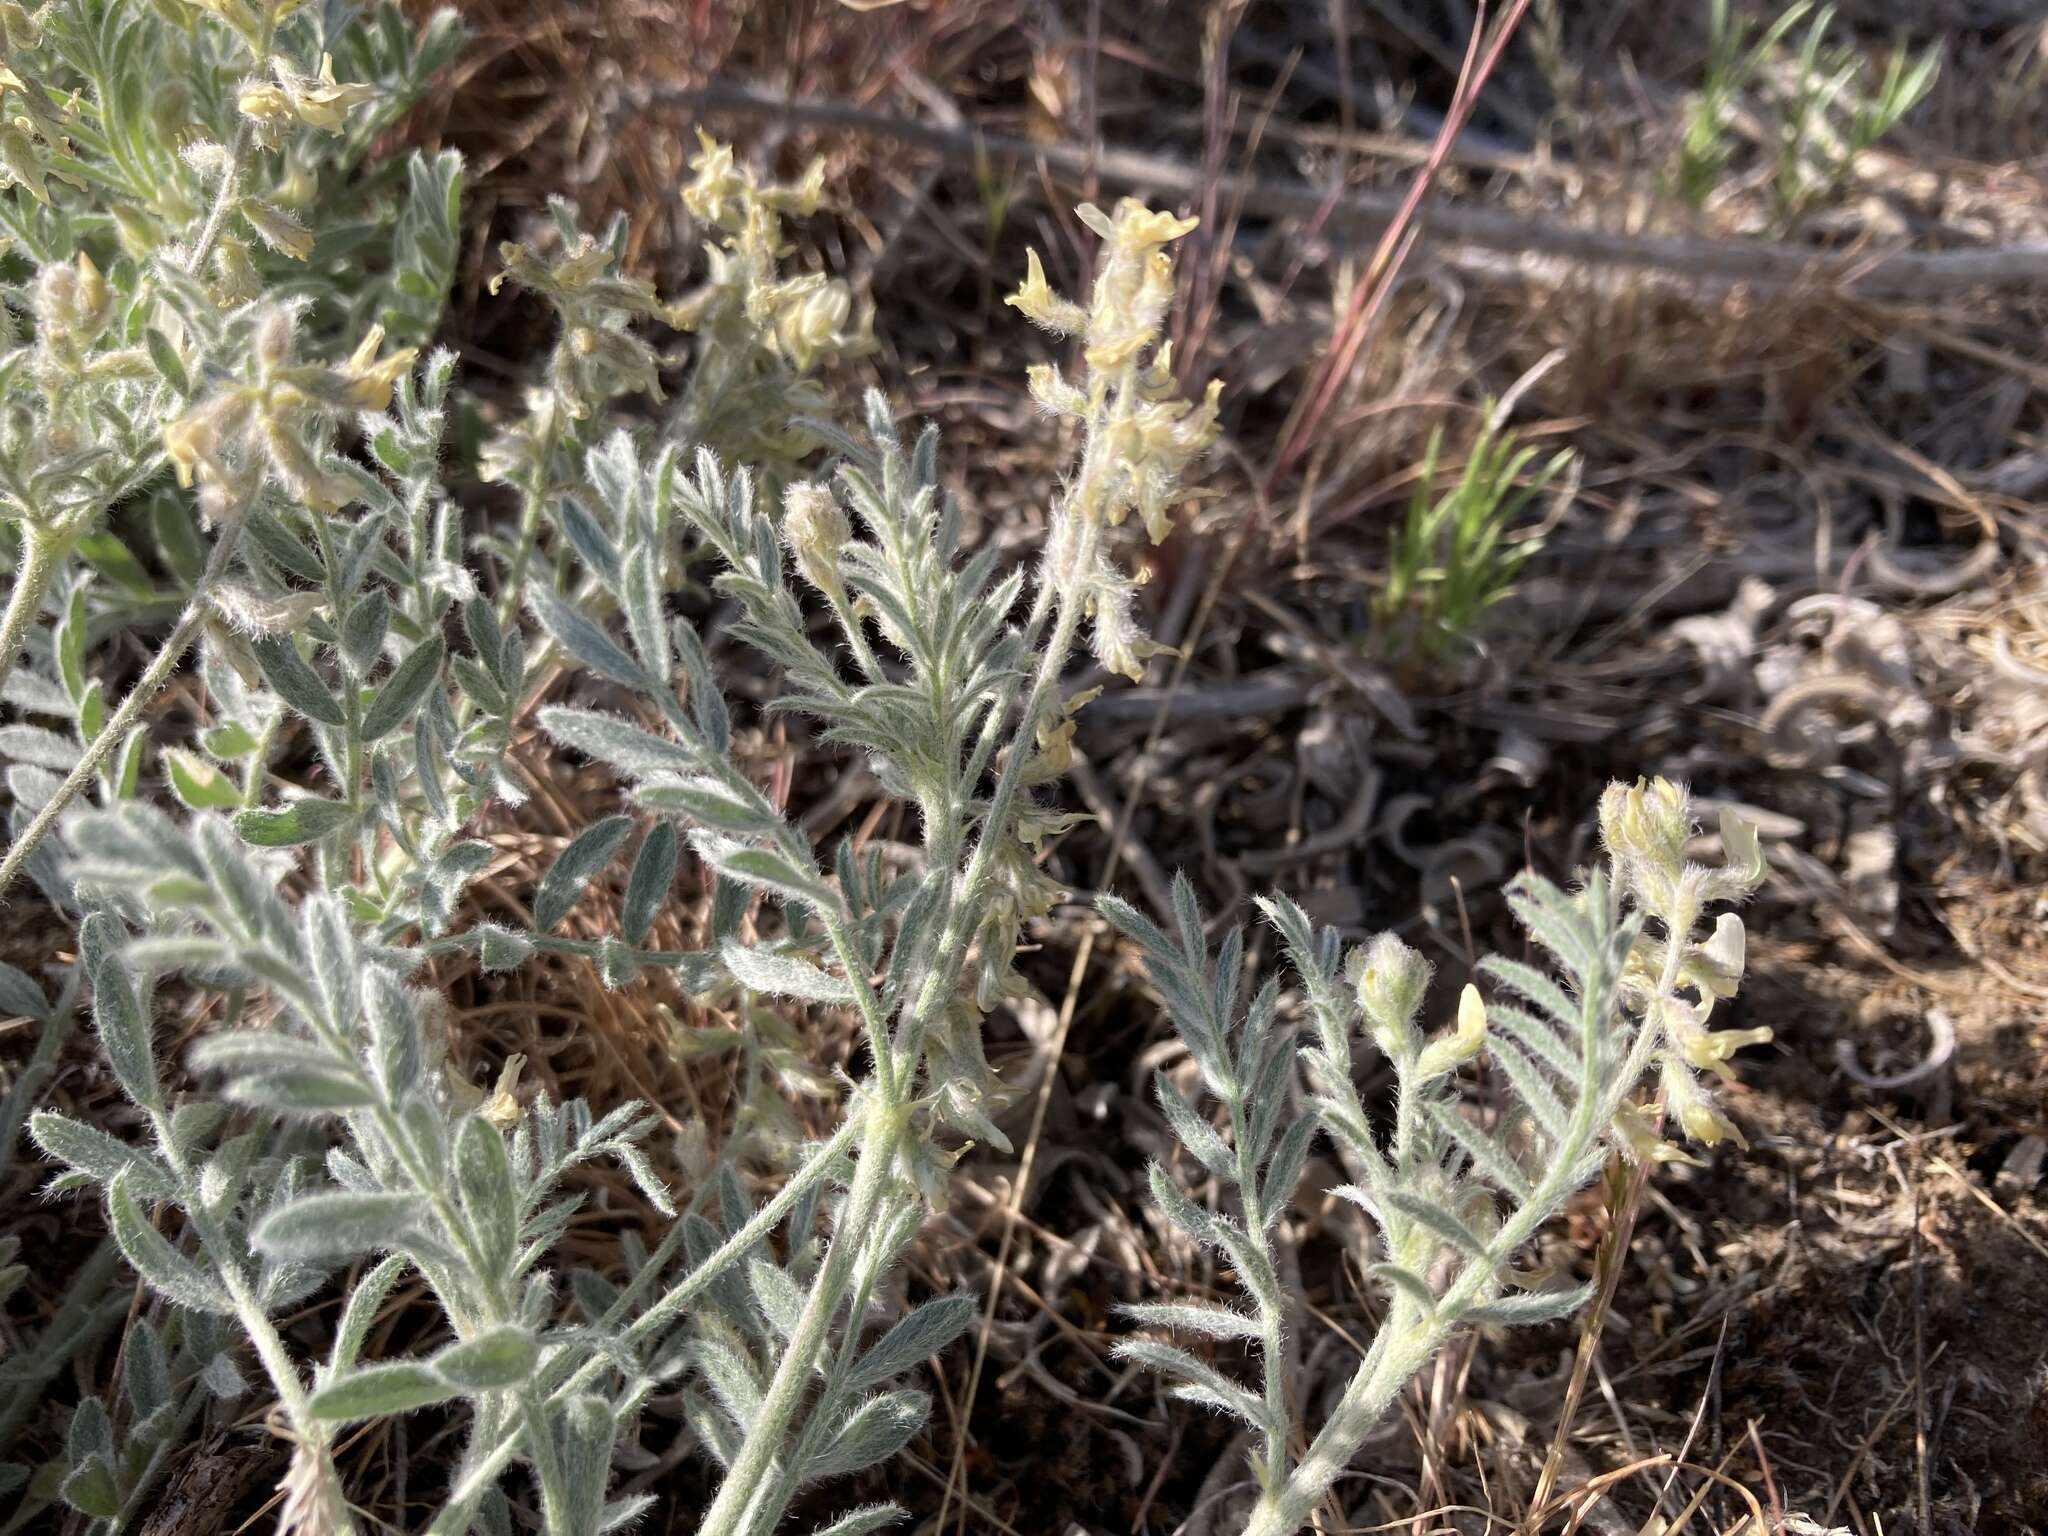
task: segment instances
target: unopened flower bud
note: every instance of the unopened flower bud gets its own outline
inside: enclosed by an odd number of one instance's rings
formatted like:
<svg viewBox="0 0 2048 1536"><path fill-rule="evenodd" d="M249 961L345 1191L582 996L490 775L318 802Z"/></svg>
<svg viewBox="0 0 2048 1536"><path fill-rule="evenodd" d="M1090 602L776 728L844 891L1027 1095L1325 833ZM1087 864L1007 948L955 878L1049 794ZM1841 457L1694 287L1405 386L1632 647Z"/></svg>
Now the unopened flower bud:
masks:
<svg viewBox="0 0 2048 1536"><path fill-rule="evenodd" d="M814 482L801 482L788 486L784 496L783 538L805 579L825 593L836 593L842 589L838 566L840 554L851 537L850 523L830 489Z"/></svg>
<svg viewBox="0 0 2048 1536"><path fill-rule="evenodd" d="M1455 1030L1432 1041L1422 1053L1417 1064L1417 1074L1424 1079L1440 1076L1477 1055L1484 1045L1486 1020L1484 1004L1476 988L1468 983L1461 992Z"/></svg>
<svg viewBox="0 0 2048 1536"><path fill-rule="evenodd" d="M1684 1105L1680 1112L1680 1123L1689 1137L1702 1145L1711 1146L1724 1141L1732 1141L1743 1150L1748 1150L1749 1144L1735 1124L1703 1099Z"/></svg>
<svg viewBox="0 0 2048 1536"><path fill-rule="evenodd" d="M296 260L309 260L313 247L313 235L289 215L270 205L254 199L243 199L238 206L242 216L271 249Z"/></svg>
<svg viewBox="0 0 2048 1536"><path fill-rule="evenodd" d="M1639 780L1632 786L1611 783L1601 800L1599 816L1603 841L1616 860L1635 859L1661 872L1673 872L1682 864L1685 845L1693 830L1686 791L1661 777L1652 780Z"/></svg>
<svg viewBox="0 0 2048 1536"><path fill-rule="evenodd" d="M1354 951L1354 979L1359 1000L1376 1040L1389 1057L1398 1058L1410 1054L1415 1047L1414 1020L1424 1002L1432 970L1430 963L1418 952L1390 932L1376 935L1362 951Z"/></svg>

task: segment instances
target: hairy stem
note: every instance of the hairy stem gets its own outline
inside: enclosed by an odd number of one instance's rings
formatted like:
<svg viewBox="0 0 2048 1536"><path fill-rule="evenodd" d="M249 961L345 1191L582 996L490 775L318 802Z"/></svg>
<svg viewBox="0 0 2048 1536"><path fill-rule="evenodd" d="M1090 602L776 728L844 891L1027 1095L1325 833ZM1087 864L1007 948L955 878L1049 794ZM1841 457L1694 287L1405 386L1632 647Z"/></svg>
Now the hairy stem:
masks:
<svg viewBox="0 0 2048 1536"><path fill-rule="evenodd" d="M239 513L226 521L196 591L164 644L65 780L12 844L0 866L0 896L4 893L77 795L90 782L179 665L187 649L199 635L208 616L210 590L228 566L245 520Z"/></svg>
<svg viewBox="0 0 2048 1536"><path fill-rule="evenodd" d="M699 1527L698 1536L737 1536L747 1525L746 1516L785 1448L789 1425L808 1390L813 1365L827 1341L833 1321L849 1290L862 1235L876 1225L894 1172L895 1153L908 1124L908 1111L900 1106L876 1105L868 1112L866 1132L839 1227L761 1405L711 1507ZM783 1482L788 1483L791 1469L784 1468Z"/></svg>
<svg viewBox="0 0 2048 1536"><path fill-rule="evenodd" d="M32 526L25 529L21 563L16 572L14 586L0 620L0 689L4 686L18 662L28 631L40 615L42 602L51 581L69 551L73 540L68 533Z"/></svg>
<svg viewBox="0 0 2048 1536"><path fill-rule="evenodd" d="M931 967L895 1045L899 1076L914 1073L926 1032L956 991L972 938L984 907L996 851L1009 833L1011 816L1037 724L1055 693L1077 636L1085 605L1083 594L1063 590L1056 595L1057 613L1050 637L1035 669L1008 753L982 821L979 837L958 885ZM1087 570L1097 534L1094 523L1082 524L1074 569Z"/></svg>
<svg viewBox="0 0 2048 1536"><path fill-rule="evenodd" d="M620 1347L629 1349L647 1342L675 1321L720 1275L767 1237L808 1190L826 1176L864 1127L861 1118L849 1118L784 1184L781 1190L699 1265L636 1318L619 1337ZM459 1536L468 1529L470 1509L524 1444L526 1430L523 1424L507 1432L473 1462L428 1531L430 1536ZM542 1366L540 1387L548 1392L547 1403L553 1406L590 1387L612 1367L613 1356L594 1353L552 1386L563 1356ZM614 1302L599 1326L616 1327L638 1297L631 1285ZM656 1266L650 1265L641 1275L651 1274Z"/></svg>

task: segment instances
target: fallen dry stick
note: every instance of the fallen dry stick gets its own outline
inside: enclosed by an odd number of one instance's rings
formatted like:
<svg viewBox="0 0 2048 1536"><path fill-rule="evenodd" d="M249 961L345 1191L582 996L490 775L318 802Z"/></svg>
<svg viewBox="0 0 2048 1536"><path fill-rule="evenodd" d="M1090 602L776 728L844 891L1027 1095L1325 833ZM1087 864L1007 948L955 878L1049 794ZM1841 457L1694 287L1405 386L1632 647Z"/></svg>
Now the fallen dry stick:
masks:
<svg viewBox="0 0 2048 1536"><path fill-rule="evenodd" d="M1746 285L1775 290L1811 287L1867 300L1923 299L1983 287L2048 287L2048 243L1937 251L1893 248L1842 254L1753 239L1716 239L1620 232L1437 201L1414 214L1423 240L1455 265L1490 272L1560 273L1578 265L1633 269L1698 287ZM912 120L827 98L790 99L729 84L624 90L616 107L623 111L671 107L779 118L809 128L833 128L912 145L967 168L998 159L1031 162L1072 178L1092 173L1101 183L1193 198L1204 190L1198 168L1135 151L990 135ZM1327 191L1265 177L1231 176L1225 180L1245 212L1283 219L1314 218L1329 204ZM1381 230L1401 210L1400 194L1365 191L1349 193L1329 207L1326 228L1361 235Z"/></svg>

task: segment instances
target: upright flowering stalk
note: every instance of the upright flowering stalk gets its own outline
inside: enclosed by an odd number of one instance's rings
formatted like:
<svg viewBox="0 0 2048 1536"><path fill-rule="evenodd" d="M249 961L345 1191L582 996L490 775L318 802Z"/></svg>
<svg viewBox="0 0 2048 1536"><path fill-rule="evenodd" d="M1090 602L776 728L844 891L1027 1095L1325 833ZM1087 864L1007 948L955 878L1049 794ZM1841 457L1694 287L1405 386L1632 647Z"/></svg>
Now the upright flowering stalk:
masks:
<svg viewBox="0 0 2048 1536"><path fill-rule="evenodd" d="M1078 466L1052 511L1046 554L1047 588L1081 601L1094 619L1093 652L1103 665L1137 681L1145 659L1161 649L1146 637L1132 616L1134 593L1144 578L1121 571L1100 552L1095 529L1119 524L1136 509L1155 544L1167 536L1173 505L1189 496L1180 483L1186 467L1216 439L1220 381L1210 382L1199 405L1179 396L1163 326L1173 295L1172 263L1162 247L1195 229L1198 221L1152 210L1126 197L1109 216L1091 204L1080 205L1076 214L1104 243L1104 259L1085 309L1051 289L1036 251L1028 253L1027 279L1006 301L1048 332L1083 338L1083 376L1077 385L1048 363L1029 369L1030 392L1046 410L1081 423L1085 441Z"/></svg>
<svg viewBox="0 0 2048 1536"><path fill-rule="evenodd" d="M1177 882L1170 930L1110 897L1102 908L1140 948L1206 1092L1224 1112L1220 1129L1163 1074L1158 1083L1161 1111L1193 1162L1237 1194L1236 1211L1198 1206L1155 1164L1150 1185L1169 1220L1228 1259L1248 1305L1231 1309L1176 1301L1130 1309L1143 1326L1259 1344L1257 1392L1183 1348L1146 1338L1127 1342L1118 1352L1167 1376L1173 1395L1235 1417L1256 1435L1246 1536L1289 1536L1303 1527L1414 1374L1462 1327L1542 1323L1575 1313L1596 1289L1538 1287L1517 1262L1524 1246L1620 1149L1640 1162L1681 1157L1631 1101L1650 1072L1686 1133L1704 1143L1740 1138L1695 1080L1700 1067L1723 1073L1734 1049L1770 1038L1770 1030L1708 1031L1704 1021L1716 1001L1734 994L1742 971L1741 923L1722 913L1710 938L1695 943L1692 932L1710 904L1747 896L1763 875L1754 830L1724 814L1725 864L1707 869L1683 858L1693 826L1685 791L1661 780L1609 789L1600 812L1610 863L1569 892L1528 871L1507 887L1508 904L1549 963L1492 955L1478 965L1495 997L1464 988L1452 1028L1426 1038L1418 1025L1431 970L1425 958L1388 933L1350 952L1284 898L1261 901L1299 977L1313 1042L1299 1052L1312 1088L1305 1113L1291 1111L1292 1074L1272 979L1239 1011L1244 935L1233 931L1212 954L1191 886ZM1327 1134L1357 1181L1328 1191L1357 1205L1374 1226L1372 1278L1385 1294L1385 1319L1341 1395L1311 1432L1282 1347L1289 1306L1268 1238L1293 1205L1315 1136ZM1363 1033L1385 1057L1396 1081L1391 1126L1377 1127L1356 1088L1352 1041ZM1497 1072L1505 1110L1490 1117L1462 1098L1459 1069L1485 1051Z"/></svg>
<svg viewBox="0 0 2048 1536"><path fill-rule="evenodd" d="M1644 1023L1637 1048L1654 1067L1664 1107L1689 1139L1708 1147L1728 1139L1747 1148L1739 1129L1717 1108L1699 1077L1703 1070L1730 1081L1729 1059L1735 1051L1773 1039L1770 1027L1718 1031L1707 1026L1715 1006L1737 993L1745 966L1745 926L1734 912L1720 911L1707 938L1696 941L1694 931L1710 904L1747 899L1766 872L1755 828L1724 809L1719 820L1726 862L1718 869L1687 862L1684 851L1695 830L1685 789L1660 777L1631 785L1611 784L1598 807L1601 835L1623 895L1657 925L1639 936L1629 956L1622 987L1623 1005ZM1630 1106L1617 1119L1620 1144L1632 1158L1671 1162L1682 1154L1657 1137L1648 1114Z"/></svg>

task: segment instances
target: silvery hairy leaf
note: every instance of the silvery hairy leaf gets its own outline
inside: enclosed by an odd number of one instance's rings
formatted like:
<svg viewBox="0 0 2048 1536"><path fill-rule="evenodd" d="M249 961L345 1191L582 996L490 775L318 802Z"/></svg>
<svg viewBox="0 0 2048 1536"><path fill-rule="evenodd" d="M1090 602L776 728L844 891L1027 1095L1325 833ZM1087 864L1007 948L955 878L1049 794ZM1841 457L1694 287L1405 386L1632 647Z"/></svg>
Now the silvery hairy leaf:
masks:
<svg viewBox="0 0 2048 1536"><path fill-rule="evenodd" d="M1535 1325L1569 1316L1581 1309L1591 1298L1594 1286L1589 1283L1558 1292L1529 1292L1506 1296L1468 1308L1460 1315L1465 1322L1517 1326Z"/></svg>
<svg viewBox="0 0 2048 1536"><path fill-rule="evenodd" d="M614 542L574 495L556 498L551 505L552 516L576 553L609 593L618 595L621 583L621 557Z"/></svg>
<svg viewBox="0 0 2048 1536"><path fill-rule="evenodd" d="M971 1296L956 1295L929 1300L905 1315L856 1361L848 1378L849 1389L858 1391L876 1387L927 1359L944 1351L973 1321L977 1304Z"/></svg>
<svg viewBox="0 0 2048 1536"><path fill-rule="evenodd" d="M728 942L720 949L721 959L736 980L753 991L806 1001L833 1004L851 1004L856 996L850 982L795 956L777 953L769 949Z"/></svg>
<svg viewBox="0 0 2048 1536"><path fill-rule="evenodd" d="M346 723L346 715L341 703L299 654L289 635L256 637L249 643L268 684L289 706L308 719L321 724L341 729Z"/></svg>
<svg viewBox="0 0 2048 1536"><path fill-rule="evenodd" d="M339 1375L312 1392L307 1408L313 1419L334 1422L376 1418L429 1406L459 1395L461 1389L424 1363L405 1361L368 1366Z"/></svg>
<svg viewBox="0 0 2048 1536"><path fill-rule="evenodd" d="M80 929L81 956L93 986L93 1015L104 1054L122 1088L135 1103L145 1108L159 1107L161 1100L153 1054L150 1025L116 948L124 936L115 920L101 912L88 915Z"/></svg>
<svg viewBox="0 0 2048 1536"><path fill-rule="evenodd" d="M1487 1254L1487 1245L1481 1237L1453 1212L1435 1201L1408 1190L1389 1188L1381 1197L1390 1208L1423 1226L1468 1257L1481 1258Z"/></svg>
<svg viewBox="0 0 2048 1536"><path fill-rule="evenodd" d="M397 1103L413 1090L422 1073L423 1055L420 1021L408 987L380 965L369 969L364 1015L371 1041L371 1060L388 1101Z"/></svg>
<svg viewBox="0 0 2048 1536"><path fill-rule="evenodd" d="M1155 1074L1155 1096L1176 1139L1215 1176L1234 1182L1236 1175L1233 1155L1213 1127L1196 1113L1162 1071Z"/></svg>
<svg viewBox="0 0 2048 1536"><path fill-rule="evenodd" d="M362 721L361 735L364 742L374 742L389 734L412 715L438 677L444 654L444 643L436 633L413 649L399 666L379 687Z"/></svg>
<svg viewBox="0 0 2048 1536"><path fill-rule="evenodd" d="M675 829L667 822L657 822L647 833L635 858L621 905L620 936L630 945L640 945L666 900L676 872L678 841Z"/></svg>
<svg viewBox="0 0 2048 1536"><path fill-rule="evenodd" d="M171 1379L160 1332L145 1319L136 1323L125 1336L122 1353L122 1380L129 1402L138 1418L145 1418L171 1401Z"/></svg>
<svg viewBox="0 0 2048 1536"><path fill-rule="evenodd" d="M328 1377L353 1369L379 1311L409 1262L403 1255L391 1255L381 1261L357 1281L343 1309L325 1370Z"/></svg>
<svg viewBox="0 0 2048 1536"><path fill-rule="evenodd" d="M599 1531L604 1522L604 1491L609 1478L618 1425L610 1405L600 1396L585 1393L576 1395L551 1417L551 1431L556 1439L564 1472L566 1516L577 1530Z"/></svg>
<svg viewBox="0 0 2048 1536"><path fill-rule="evenodd" d="M743 835L760 835L774 826L777 821L768 805L736 793L728 784L704 774L682 778L664 775L641 784L634 792L635 801L649 809L682 815L708 828Z"/></svg>
<svg viewBox="0 0 2048 1536"><path fill-rule="evenodd" d="M259 847L289 847L315 842L346 825L356 814L350 807L340 802L310 797L289 802L279 808L253 808L236 812L232 819L235 831L246 842Z"/></svg>
<svg viewBox="0 0 2048 1536"><path fill-rule="evenodd" d="M906 1517L907 1511L901 1506L890 1502L859 1507L814 1530L811 1536L870 1536L874 1532L896 1523Z"/></svg>
<svg viewBox="0 0 2048 1536"><path fill-rule="evenodd" d="M520 1212L517 1189L501 1131L477 1114L464 1119L456 1137L455 1164L463 1209L485 1253L485 1262L500 1268L510 1266L518 1239Z"/></svg>
<svg viewBox="0 0 2048 1536"><path fill-rule="evenodd" d="M801 1471L806 1480L836 1477L859 1471L896 1455L920 1431L929 1415L930 1397L921 1391L901 1390L877 1395L859 1404L835 1427L829 1440Z"/></svg>
<svg viewBox="0 0 2048 1536"><path fill-rule="evenodd" d="M543 585L535 584L527 593L528 606L553 641L566 653L603 678L634 690L648 689L648 678L638 663L607 636L601 628Z"/></svg>
<svg viewBox="0 0 2048 1536"><path fill-rule="evenodd" d="M104 1186L125 1172L129 1175L129 1186L142 1199L158 1200L172 1198L175 1189L169 1173L149 1155L88 1124L52 1111L38 1111L30 1118L30 1132L39 1147L52 1158L84 1174Z"/></svg>
<svg viewBox="0 0 2048 1536"><path fill-rule="evenodd" d="M804 1305L804 1294L783 1268L758 1257L747 1264L747 1276L757 1307L775 1333L785 1341L794 1336Z"/></svg>
<svg viewBox="0 0 2048 1536"><path fill-rule="evenodd" d="M702 765L699 755L681 744L648 731L620 717L596 711L553 706L539 710L539 723L555 740L636 779L657 772L689 773Z"/></svg>
<svg viewBox="0 0 2048 1536"><path fill-rule="evenodd" d="M1181 1330L1212 1338L1257 1340L1262 1334L1259 1319L1226 1308L1177 1303L1128 1304L1119 1310L1141 1326Z"/></svg>
<svg viewBox="0 0 2048 1536"><path fill-rule="evenodd" d="M1116 1358L1131 1360L1174 1380L1174 1395L1232 1415L1253 1428L1266 1428L1264 1407L1254 1395L1212 1367L1180 1349L1151 1340L1129 1340L1118 1345L1114 1351Z"/></svg>
<svg viewBox="0 0 2048 1536"><path fill-rule="evenodd" d="M107 1190L110 1226L123 1255L146 1283L175 1304L200 1312L233 1315L235 1307L217 1280L174 1246L152 1226L138 1206L125 1170L110 1183Z"/></svg>
<svg viewBox="0 0 2048 1536"><path fill-rule="evenodd" d="M422 1200L412 1193L335 1191L307 1195L268 1212L256 1225L251 1238L257 1250L274 1259L314 1261L349 1257L376 1250L401 1246L422 1213Z"/></svg>
<svg viewBox="0 0 2048 1536"><path fill-rule="evenodd" d="M382 590L373 590L357 598L347 611L341 623L341 647L349 662L359 674L370 669L380 653L390 625L391 610L389 601Z"/></svg>
<svg viewBox="0 0 2048 1536"><path fill-rule="evenodd" d="M533 901L536 929L546 933L564 918L596 874L610 861L632 829L631 817L615 815L600 820L584 830L562 851L541 881Z"/></svg>
<svg viewBox="0 0 2048 1536"><path fill-rule="evenodd" d="M801 870L775 851L752 846L712 833L700 831L691 834L691 846L720 874L740 884L767 892L781 899L816 906L824 905L829 900L814 872Z"/></svg>
<svg viewBox="0 0 2048 1536"><path fill-rule="evenodd" d="M531 1375L538 1357L537 1343L525 1329L509 1324L490 1329L468 1339L449 1346L434 1356L431 1364L434 1371L466 1392L474 1392L499 1389L519 1384Z"/></svg>
<svg viewBox="0 0 2048 1536"><path fill-rule="evenodd" d="M1388 1285L1390 1291L1404 1293L1421 1308L1425 1316L1433 1315L1436 1309L1438 1297L1424 1278L1400 1264L1381 1262L1368 1266L1368 1274Z"/></svg>
<svg viewBox="0 0 2048 1536"><path fill-rule="evenodd" d="M654 546L648 541L637 542L626 558L623 574L623 600L630 638L642 664L655 684L664 687L669 683L673 668L658 573L658 559Z"/></svg>
<svg viewBox="0 0 2048 1536"><path fill-rule="evenodd" d="M40 986L26 974L12 965L0 961L0 1016L23 1017L40 1022L48 1020L51 1016L50 1006Z"/></svg>

